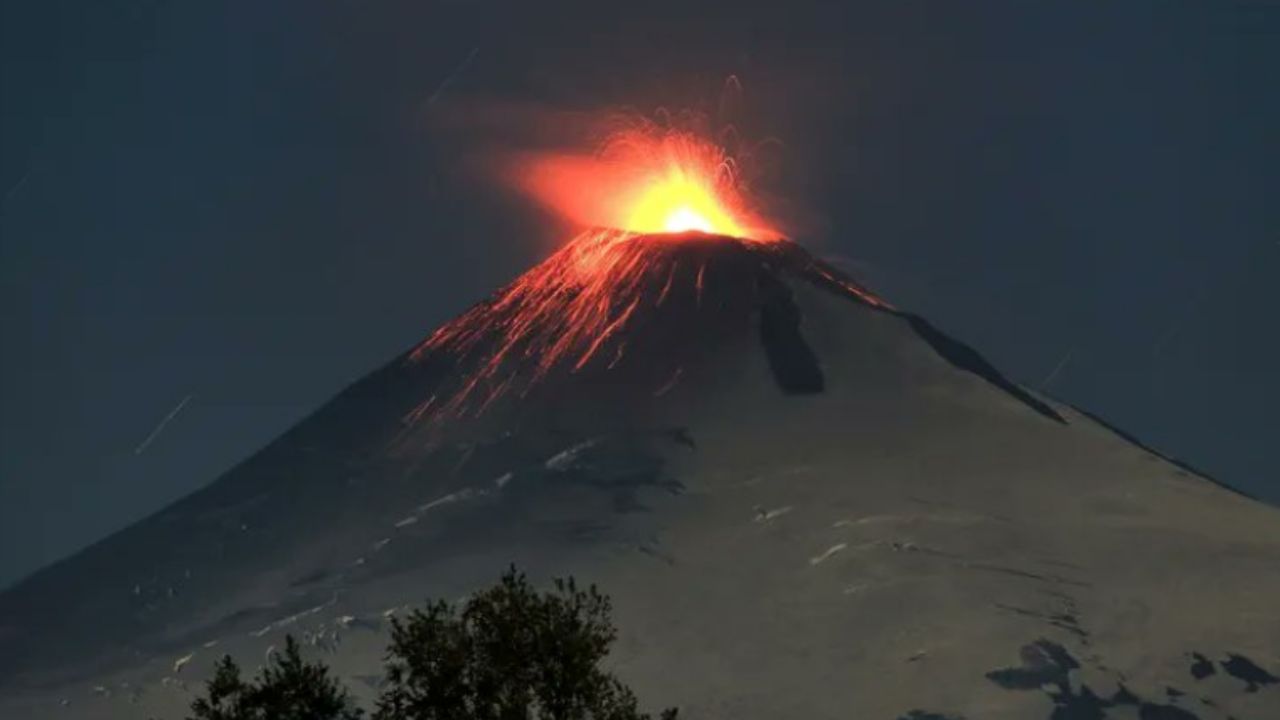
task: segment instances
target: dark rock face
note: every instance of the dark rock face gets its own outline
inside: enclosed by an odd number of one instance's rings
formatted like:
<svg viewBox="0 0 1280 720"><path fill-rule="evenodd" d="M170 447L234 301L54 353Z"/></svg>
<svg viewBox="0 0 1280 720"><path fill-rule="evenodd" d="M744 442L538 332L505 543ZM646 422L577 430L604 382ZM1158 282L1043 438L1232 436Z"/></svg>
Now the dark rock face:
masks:
<svg viewBox="0 0 1280 720"><path fill-rule="evenodd" d="M1212 662L1199 653L1191 653L1193 662L1189 670L1190 674L1194 679L1199 680L1212 676L1216 671Z"/></svg>
<svg viewBox="0 0 1280 720"><path fill-rule="evenodd" d="M908 321L918 334L943 357L957 367L977 375L1020 401L1046 417L1059 422L1065 422L1061 415L1051 407L1007 379L977 352L972 348L942 333L926 320L916 315L906 315Z"/></svg>
<svg viewBox="0 0 1280 720"><path fill-rule="evenodd" d="M1165 688L1168 704L1138 696L1125 686L1122 676L1116 678L1118 689L1108 697L1101 696L1087 685L1073 680L1072 673L1082 667L1081 662L1060 644L1044 639L1039 639L1020 648L1020 666L997 669L986 673L987 679L1007 690L1044 692L1053 703L1053 709L1046 720L1104 720L1110 716L1107 711L1124 708L1137 708L1140 720L1199 720L1199 715L1181 702L1189 695L1184 690L1171 686ZM1228 659L1220 663L1224 672L1247 683L1246 692L1255 693L1262 687L1276 682L1277 678L1247 658L1237 654L1228 654ZM1193 652L1192 676L1197 682L1215 674L1213 666L1204 655ZM1202 700L1204 707L1215 707L1211 701ZM1095 661L1094 668L1105 669ZM918 717L933 717L926 713Z"/></svg>
<svg viewBox="0 0 1280 720"><path fill-rule="evenodd" d="M824 387L824 379L818 359L801 333L801 313L792 298L790 290L771 273L762 272L760 276L761 305L760 310L760 338L775 379L779 387L788 394L811 394L821 392Z"/></svg>
<svg viewBox="0 0 1280 720"><path fill-rule="evenodd" d="M1279 678L1260 667L1248 658L1237 654L1229 654L1228 659L1220 663L1223 670L1229 675L1246 683L1246 692L1255 693L1262 687L1280 682Z"/></svg>
<svg viewBox="0 0 1280 720"><path fill-rule="evenodd" d="M1061 645L1043 639L1024 646L1020 651L1022 666L995 670L985 674L988 679L1006 689L1015 690L1033 690L1049 684L1058 686L1060 692L1070 692L1068 674L1081 666Z"/></svg>

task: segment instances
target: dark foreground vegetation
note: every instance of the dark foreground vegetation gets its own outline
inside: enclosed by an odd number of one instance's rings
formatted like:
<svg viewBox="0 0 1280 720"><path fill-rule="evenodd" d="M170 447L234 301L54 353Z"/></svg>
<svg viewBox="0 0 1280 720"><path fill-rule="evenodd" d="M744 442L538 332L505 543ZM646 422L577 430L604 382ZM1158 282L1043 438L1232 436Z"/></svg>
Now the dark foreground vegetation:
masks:
<svg viewBox="0 0 1280 720"><path fill-rule="evenodd" d="M495 586L470 597L461 606L437 600L401 619L393 619L391 642L385 657L385 680L370 716L373 720L648 720L633 692L600 666L617 636L610 617L611 602L593 586L581 590L573 580L557 580L549 592L536 592L524 575L511 568ZM202 696L193 702L188 720L357 720L367 714L323 663L304 661L297 642L289 636L284 652L273 656L258 676L247 680L229 655L220 661ZM675 709L662 711L660 720L675 720Z"/></svg>

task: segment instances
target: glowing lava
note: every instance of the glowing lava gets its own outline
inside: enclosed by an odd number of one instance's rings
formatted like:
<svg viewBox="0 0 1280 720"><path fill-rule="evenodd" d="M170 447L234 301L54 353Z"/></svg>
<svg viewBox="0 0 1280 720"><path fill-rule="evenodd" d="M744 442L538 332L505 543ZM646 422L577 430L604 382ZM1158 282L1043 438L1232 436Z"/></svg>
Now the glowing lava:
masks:
<svg viewBox="0 0 1280 720"><path fill-rule="evenodd" d="M692 230L701 232L710 233L714 231L715 226L713 222L695 209L688 207L680 207L673 211L666 213L663 225L665 232L678 233Z"/></svg>
<svg viewBox="0 0 1280 720"><path fill-rule="evenodd" d="M543 154L525 156L513 164L508 173L519 188L565 218L583 226L612 228L638 234L673 233L691 230L760 242L777 240L782 235L754 211L739 180L736 163L721 148L690 133L657 129L647 126L616 132L595 155Z"/></svg>
<svg viewBox="0 0 1280 720"><path fill-rule="evenodd" d="M693 256L676 252L673 244L694 242L739 243L780 259L795 248L753 212L737 180L734 163L717 147L690 134L644 128L614 134L597 156L543 155L528 157L516 165L514 177L527 192L570 220L595 228L584 232L499 293L440 328L410 354L414 363L438 352L453 360L465 376L438 390L404 419L410 424L425 416L437 419L480 412L507 393L523 394L553 371L575 374L594 361L608 371L621 361L628 345L624 331L637 312L664 304L677 277L691 286L687 289L701 299L707 266L687 267ZM852 283L846 291L861 293Z"/></svg>
<svg viewBox="0 0 1280 720"><path fill-rule="evenodd" d="M415 420L425 414L455 415L470 409L478 413L518 383L521 391L559 366L576 373L600 353L601 348L624 328L646 295L643 288L652 282L651 244L633 240L637 236L622 230L600 229L583 233L555 254L520 277L491 300L476 306L436 331L410 355L415 362L434 350L445 350L460 358L476 358L480 363L448 398L432 398L417 408L408 420ZM651 302L661 303L665 299L666 290Z"/></svg>
<svg viewBox="0 0 1280 720"><path fill-rule="evenodd" d="M729 204L721 200L710 175L705 174L708 168L695 166L687 167L674 162L660 173L642 180L631 211L622 227L633 232L646 233L664 232L675 233L692 230L737 237L743 237L753 234L734 218Z"/></svg>

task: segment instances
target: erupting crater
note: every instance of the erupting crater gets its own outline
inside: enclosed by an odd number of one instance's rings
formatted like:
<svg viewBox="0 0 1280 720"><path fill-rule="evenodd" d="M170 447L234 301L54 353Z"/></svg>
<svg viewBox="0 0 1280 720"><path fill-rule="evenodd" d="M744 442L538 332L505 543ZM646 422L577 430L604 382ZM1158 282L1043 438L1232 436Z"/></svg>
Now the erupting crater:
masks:
<svg viewBox="0 0 1280 720"><path fill-rule="evenodd" d="M550 375L614 370L624 364L635 344L653 345L637 352L650 375L671 358L686 358L714 336L758 330L772 338L776 318L793 326L799 322L784 309L790 306L789 282L810 282L876 308L889 307L873 294L793 242L781 239L767 242L691 230L677 233L637 234L615 229L598 229L584 233L493 296L437 330L410 353L410 361L421 363L432 357L446 357L460 371L458 385L435 393L405 418L412 423L423 417L443 418L481 412L505 394L523 395ZM790 382L778 377L785 390L814 389L813 381ZM661 372L679 372L678 362Z"/></svg>
<svg viewBox="0 0 1280 720"><path fill-rule="evenodd" d="M615 133L596 155L545 154L526 157L514 165L512 177L520 188L559 214L591 227L492 297L437 330L409 354L410 363L445 357L455 371L449 388L439 388L405 417L406 423L481 413L502 396L526 394L552 374L616 369L635 345L663 335L660 348L647 348L644 354L661 390L684 369L680 363L665 368L653 358L689 357L688 346L712 336L759 325L769 338L790 336L763 330L774 319L797 323L783 307L790 302L784 275L825 285L878 308L886 305L863 288L790 241L754 210L733 160L722 149L690 133L645 127ZM778 380L787 391L809 392L822 385L812 369Z"/></svg>

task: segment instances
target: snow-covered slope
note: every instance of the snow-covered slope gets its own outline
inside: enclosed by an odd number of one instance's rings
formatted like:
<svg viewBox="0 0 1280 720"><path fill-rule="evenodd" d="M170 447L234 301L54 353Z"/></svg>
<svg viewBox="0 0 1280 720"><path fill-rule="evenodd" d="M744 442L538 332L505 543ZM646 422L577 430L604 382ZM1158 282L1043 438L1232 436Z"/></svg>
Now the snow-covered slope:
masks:
<svg viewBox="0 0 1280 720"><path fill-rule="evenodd" d="M605 265L616 274L598 297L570 269L565 251L333 400L310 418L204 490L0 595L0 717L178 717L215 659L228 651L252 668L288 632L304 638L360 693L374 692L388 614L433 596L455 597L492 580L511 562L539 577L568 574L596 583L614 598L621 635L615 658L622 677L653 705L679 705L690 718L923 718L1280 718L1280 565L1280 512L1225 489L1129 441L1077 411L1035 396L1006 380L973 351L916 317L896 311L796 246L689 235L642 237Z"/></svg>

